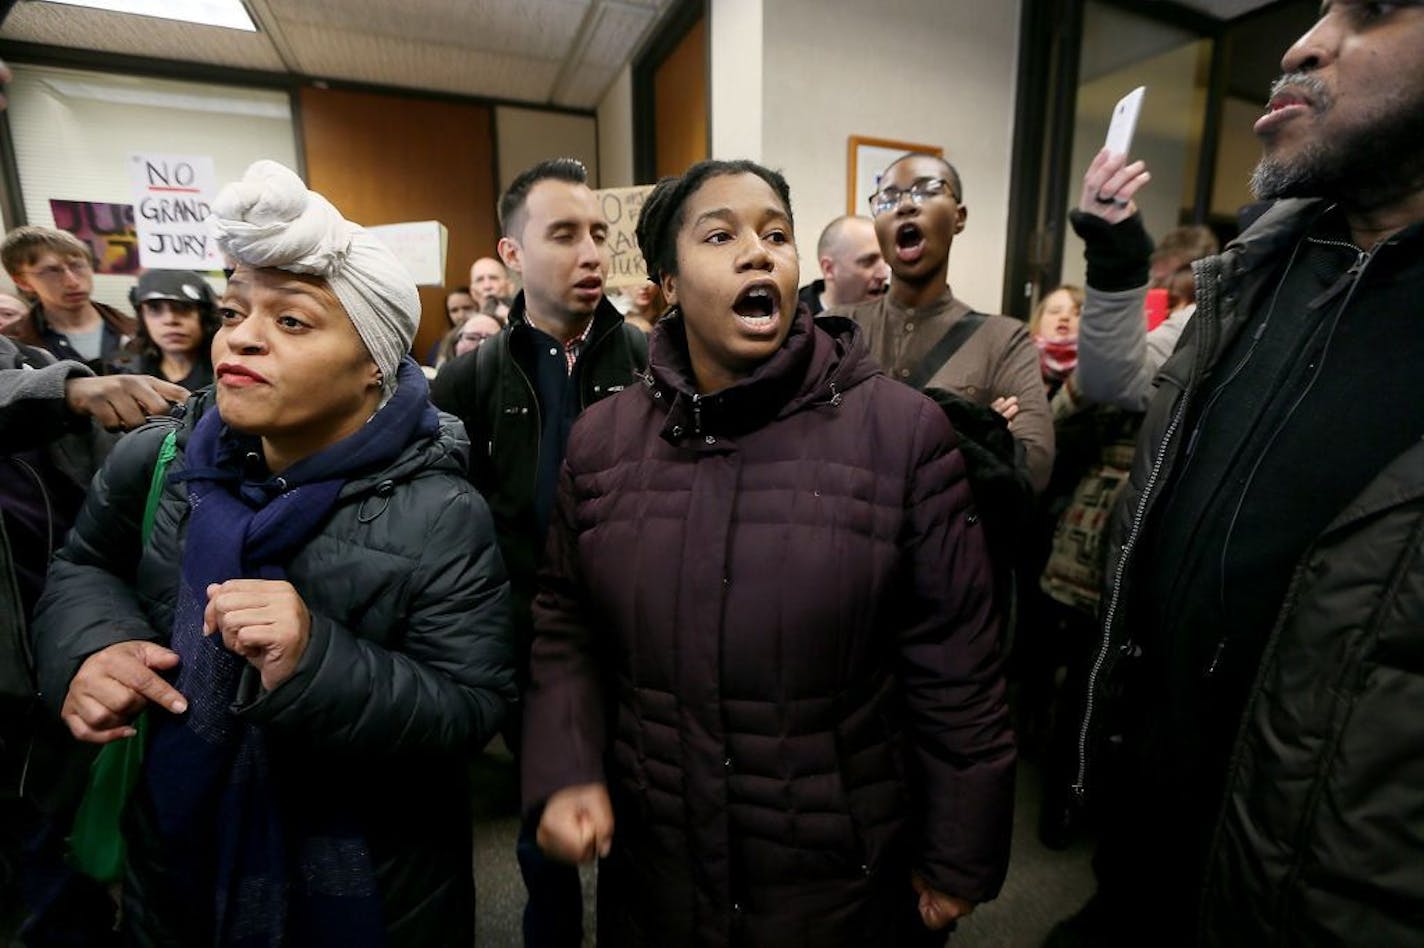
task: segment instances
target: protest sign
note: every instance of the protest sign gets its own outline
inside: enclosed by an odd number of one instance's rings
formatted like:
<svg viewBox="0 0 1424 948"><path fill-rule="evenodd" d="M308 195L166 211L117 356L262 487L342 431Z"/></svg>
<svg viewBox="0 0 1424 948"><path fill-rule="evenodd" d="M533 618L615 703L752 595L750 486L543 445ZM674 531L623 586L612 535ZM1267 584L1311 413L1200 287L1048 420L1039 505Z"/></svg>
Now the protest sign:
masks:
<svg viewBox="0 0 1424 948"><path fill-rule="evenodd" d="M130 158L130 176L134 191L135 224L138 236L140 264L147 269L183 269L209 271L222 269L223 261L206 223L216 189L212 157L156 154L133 154Z"/></svg>
<svg viewBox="0 0 1424 948"><path fill-rule="evenodd" d="M636 286L648 280L646 264L637 244L635 233L638 218L645 200L652 190L652 185L595 190L609 229L606 245L609 251L609 265L605 287L616 288Z"/></svg>
<svg viewBox="0 0 1424 948"><path fill-rule="evenodd" d="M383 242L406 267L418 286L443 287L448 241L448 229L438 221L423 221L366 227L367 231Z"/></svg>

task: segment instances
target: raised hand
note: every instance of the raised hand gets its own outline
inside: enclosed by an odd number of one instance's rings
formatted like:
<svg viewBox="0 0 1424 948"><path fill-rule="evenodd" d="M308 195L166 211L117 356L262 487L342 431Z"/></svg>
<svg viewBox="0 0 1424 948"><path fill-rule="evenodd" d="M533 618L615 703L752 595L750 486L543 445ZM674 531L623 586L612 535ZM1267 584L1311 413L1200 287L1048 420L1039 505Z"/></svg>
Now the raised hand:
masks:
<svg viewBox="0 0 1424 948"><path fill-rule="evenodd" d="M1125 156L1111 152L1105 148L1096 155L1084 176L1079 208L1082 212L1095 215L1113 224L1126 220L1138 212L1133 196L1152 179L1143 161L1136 161L1129 164Z"/></svg>

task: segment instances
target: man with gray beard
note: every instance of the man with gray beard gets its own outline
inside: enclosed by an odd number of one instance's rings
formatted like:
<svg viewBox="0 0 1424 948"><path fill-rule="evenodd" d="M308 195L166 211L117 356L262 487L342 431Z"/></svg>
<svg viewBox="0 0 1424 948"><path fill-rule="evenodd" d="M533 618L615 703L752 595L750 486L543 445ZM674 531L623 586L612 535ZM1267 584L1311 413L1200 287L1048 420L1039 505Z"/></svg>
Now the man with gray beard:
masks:
<svg viewBox="0 0 1424 948"><path fill-rule="evenodd" d="M1259 197L1277 203L1224 253L1196 265L1198 311L1160 374L1110 548L1102 637L1094 660L1080 733L1075 789L1098 800L1106 825L1097 858L1099 893L1077 916L1054 929L1049 945L1323 945L1416 946L1424 944L1424 538L1424 199L1424 2L1325 2L1318 21L1286 54L1265 115L1254 125L1265 152L1252 181ZM1095 196L1106 205L1127 206L1144 169L1117 161Z"/></svg>

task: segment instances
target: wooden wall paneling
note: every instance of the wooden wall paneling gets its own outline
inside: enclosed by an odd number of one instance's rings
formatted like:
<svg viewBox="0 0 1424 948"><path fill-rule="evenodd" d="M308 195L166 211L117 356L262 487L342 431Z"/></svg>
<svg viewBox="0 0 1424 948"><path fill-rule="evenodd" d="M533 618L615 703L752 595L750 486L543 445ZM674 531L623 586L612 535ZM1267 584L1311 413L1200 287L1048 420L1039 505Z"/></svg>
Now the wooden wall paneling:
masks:
<svg viewBox="0 0 1424 948"><path fill-rule="evenodd" d="M709 156L707 100L708 95L707 20L704 14L654 72L654 109L656 168L658 177L680 174L693 164Z"/></svg>
<svg viewBox="0 0 1424 948"><path fill-rule="evenodd" d="M480 255L493 254L497 240L495 158L492 110L489 106L397 95L306 86L299 91L299 123L309 187L327 197L348 218L364 226L438 219L448 228L446 287L467 284L469 264ZM421 288L422 318L413 351L419 361L448 328L444 307L445 289Z"/></svg>

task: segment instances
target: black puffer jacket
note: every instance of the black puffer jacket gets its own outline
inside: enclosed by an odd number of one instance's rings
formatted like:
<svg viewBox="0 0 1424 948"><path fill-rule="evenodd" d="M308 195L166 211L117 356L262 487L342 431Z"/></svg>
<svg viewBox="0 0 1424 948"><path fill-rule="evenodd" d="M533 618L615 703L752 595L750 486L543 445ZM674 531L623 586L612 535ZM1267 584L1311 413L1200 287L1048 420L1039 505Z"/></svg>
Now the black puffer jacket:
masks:
<svg viewBox="0 0 1424 948"><path fill-rule="evenodd" d="M1300 561L1263 656L1234 748L1208 863L1197 942L1209 946L1367 945L1378 948L1424 945L1424 632L1424 448L1418 443L1393 461L1318 535ZM1197 311L1173 356L1162 366L1110 547L1104 636L1094 667L1081 747L1089 748L1131 653L1126 605L1131 602L1140 539L1175 465L1182 463L1189 435L1183 420L1231 342L1248 323L1249 307L1322 209L1320 202L1283 200L1220 256L1197 263ZM1418 273L1422 238L1417 226L1376 248L1373 257L1402 272ZM1084 784L1086 757L1079 763L1078 786ZM1321 432L1323 438L1349 437L1347 432Z"/></svg>
<svg viewBox="0 0 1424 948"><path fill-rule="evenodd" d="M287 566L288 577L312 613L310 643L293 677L238 711L241 716L263 726L282 785L300 787L307 797L342 797L361 820L383 899L390 945L469 945L473 938L473 888L466 761L498 728L514 689L508 625L508 590L488 508L464 477L466 445L458 423L446 417L438 435L411 445L388 469L347 483L327 524ZM148 546L139 550L140 522L159 443L176 422L165 420L138 430L119 443L94 482L75 528L54 562L34 626L34 645L42 694L58 710L75 673L87 655L121 640L166 641L179 585L179 567L189 511L185 486L169 484L161 500ZM125 886L126 919L139 945L179 945L169 921L177 912L165 903L164 855L157 848L148 801L139 793L126 814L129 861ZM202 393L189 401L170 472L183 470L185 440L210 398Z"/></svg>

